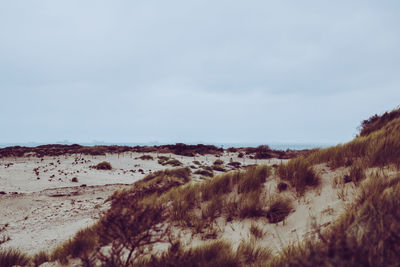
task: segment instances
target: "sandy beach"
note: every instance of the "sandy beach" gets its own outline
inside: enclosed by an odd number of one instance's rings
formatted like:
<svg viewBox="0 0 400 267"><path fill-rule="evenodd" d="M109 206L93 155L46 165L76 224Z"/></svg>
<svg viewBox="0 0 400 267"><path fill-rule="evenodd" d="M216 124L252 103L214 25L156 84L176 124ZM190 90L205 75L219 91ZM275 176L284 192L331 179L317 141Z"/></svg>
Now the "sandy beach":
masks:
<svg viewBox="0 0 400 267"><path fill-rule="evenodd" d="M172 154L138 153L109 154L102 156L72 155L53 157L46 156L41 158L31 157L4 158L0 159L0 213L0 237L5 241L0 247L14 247L31 254L44 250L50 251L53 247L74 236L77 231L92 224L108 209L110 204L107 200L116 190L122 189L141 179L151 172L174 167L168 165L164 166L158 163L158 155L179 160L183 166L191 167L194 173L200 167L192 162L196 161L205 166L211 166L216 159L222 160L227 171L237 169L227 164L232 161L241 162L243 166L255 164L267 164L271 165L281 163L280 159L257 160L247 157L239 158L237 153L230 153L226 152L221 155L197 155L193 157L180 156ZM90 167L104 161L110 162L113 168L112 170L98 170ZM146 160L139 158L146 155L154 159ZM201 179L201 175L193 174L194 179ZM77 178L77 182L72 182L73 178ZM214 171L216 175L222 172Z"/></svg>

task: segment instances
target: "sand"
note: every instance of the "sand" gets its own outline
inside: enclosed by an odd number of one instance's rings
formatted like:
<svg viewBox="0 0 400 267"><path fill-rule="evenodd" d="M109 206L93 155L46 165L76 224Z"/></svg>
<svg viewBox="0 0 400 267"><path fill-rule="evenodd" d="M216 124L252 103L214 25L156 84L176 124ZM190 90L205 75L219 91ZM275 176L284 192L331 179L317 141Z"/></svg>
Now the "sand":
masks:
<svg viewBox="0 0 400 267"><path fill-rule="evenodd" d="M16 247L29 254L34 254L42 250L50 251L57 245L71 238L79 230L96 222L103 212L109 208L110 203L105 201L111 196L115 190L121 189L141 179L151 172L173 167L160 165L157 161L157 153L146 153L154 158L154 160L141 160L142 153L126 153L124 154L108 154L104 156L89 156L71 155L56 157L32 158L0 158L0 191L6 194L0 194L0 233L0 239L9 240L0 245L0 247ZM225 164L231 161L238 161L245 165L266 163L272 165L282 161L277 159L263 160L254 160L247 157L239 159L237 153L225 153L220 157L212 155L188 157L166 154L159 155L174 158L182 162L184 166L196 166L192 161L197 160L203 165L211 165L217 159L223 159L226 169L231 167ZM103 161L108 161L113 166L113 170L97 170L90 167ZM75 176L79 182L71 182ZM195 179L200 179L200 175L195 175ZM139 172L140 168L144 172Z"/></svg>

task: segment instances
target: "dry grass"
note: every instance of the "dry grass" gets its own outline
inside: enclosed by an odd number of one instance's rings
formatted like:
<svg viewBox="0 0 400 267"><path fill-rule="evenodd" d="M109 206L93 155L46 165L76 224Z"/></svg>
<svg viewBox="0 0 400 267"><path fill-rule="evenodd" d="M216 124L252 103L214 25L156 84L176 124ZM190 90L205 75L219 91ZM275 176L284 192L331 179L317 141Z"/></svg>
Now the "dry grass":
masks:
<svg viewBox="0 0 400 267"><path fill-rule="evenodd" d="M267 213L267 217L270 223L277 223L282 221L289 215L293 208L292 202L290 199L279 196L275 197L273 197L270 201L270 203L269 208Z"/></svg>
<svg viewBox="0 0 400 267"><path fill-rule="evenodd" d="M29 257L25 254L18 250L13 248L5 249L0 248L0 266L2 267L23 266L27 266L30 261Z"/></svg>
<svg viewBox="0 0 400 267"><path fill-rule="evenodd" d="M63 264L68 263L68 257L71 256L75 258L83 256L90 253L95 247L98 243L98 239L99 229L98 225L94 225L96 226L91 227L81 230L71 239L65 242L54 249L49 257L53 261L57 261Z"/></svg>
<svg viewBox="0 0 400 267"><path fill-rule="evenodd" d="M283 250L280 254L267 264L271 266L397 266L400 261L400 227L398 223L400 220L400 212L399 208L400 202L400 177L396 178L390 178L383 175L376 175L369 178L366 184L362 185L362 191L357 201L332 228L322 234L320 229L315 229L315 237L306 240L299 244L293 245Z"/></svg>
<svg viewBox="0 0 400 267"><path fill-rule="evenodd" d="M286 180L291 183L298 193L302 194L306 191L307 187L314 187L318 186L320 182L320 178L315 172L311 164L307 159L303 157L299 157L291 160L285 164L280 164L277 170L278 175L284 180Z"/></svg>

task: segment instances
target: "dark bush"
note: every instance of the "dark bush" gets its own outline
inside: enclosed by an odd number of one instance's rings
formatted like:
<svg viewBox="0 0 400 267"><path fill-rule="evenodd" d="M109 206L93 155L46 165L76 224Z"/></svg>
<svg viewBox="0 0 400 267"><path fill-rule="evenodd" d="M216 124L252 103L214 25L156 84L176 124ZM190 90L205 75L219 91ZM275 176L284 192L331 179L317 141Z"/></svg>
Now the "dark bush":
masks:
<svg viewBox="0 0 400 267"><path fill-rule="evenodd" d="M290 213L292 209L292 204L290 199L282 198L277 198L272 201L272 202L268 210L267 217L270 223L277 223L284 220Z"/></svg>
<svg viewBox="0 0 400 267"><path fill-rule="evenodd" d="M100 163L95 166L95 169L100 170L112 170L112 167L110 163L105 161L104 161Z"/></svg>
<svg viewBox="0 0 400 267"><path fill-rule="evenodd" d="M288 187L288 184L284 182L280 182L277 186L278 191L281 192L286 191Z"/></svg>

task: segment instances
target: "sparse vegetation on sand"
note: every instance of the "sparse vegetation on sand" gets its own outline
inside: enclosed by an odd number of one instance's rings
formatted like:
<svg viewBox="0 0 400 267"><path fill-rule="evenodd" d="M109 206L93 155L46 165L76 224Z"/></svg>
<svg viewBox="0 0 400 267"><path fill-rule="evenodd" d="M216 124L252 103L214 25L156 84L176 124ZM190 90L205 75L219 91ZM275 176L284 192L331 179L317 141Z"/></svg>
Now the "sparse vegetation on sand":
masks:
<svg viewBox="0 0 400 267"><path fill-rule="evenodd" d="M400 117L397 110L363 122L360 135L349 143L329 148L312 151L273 168L266 166L251 166L242 171L236 170L199 181L191 180L191 168L180 168L152 173L125 190L116 192L110 199L111 207L96 225L79 233L72 239L56 248L48 257L63 263L68 261L69 257L79 257L88 267L96 261L104 266L397 266L400 261L400 174ZM291 219L290 215L299 201L306 201L311 194L319 194L318 190L306 192L320 186L327 184L319 165L332 168L343 167L337 180L347 179L348 184L343 180L341 186L352 186L358 188L358 194L353 203L346 208L343 214L325 228L313 221L313 228L304 239L272 252L270 248L260 246L260 240L266 239L263 224L280 227ZM228 240L212 240L220 238L220 221L233 228L234 223L248 222L248 238L244 238L233 246ZM180 242L180 234L189 233L191 240L201 240L197 246L187 246ZM159 243L167 244L167 248L156 253L153 245ZM37 255L38 263L47 257ZM272 180L272 191L265 185ZM164 163L171 158L160 158ZM0 261L3 254L4 250L0 250Z"/></svg>
<svg viewBox="0 0 400 267"><path fill-rule="evenodd" d="M291 183L293 187L297 190L298 193L303 194L307 187L314 187L319 185L320 179L313 169L313 167L303 156L298 158L294 159L285 164L280 164L277 170L278 175L283 179Z"/></svg>

